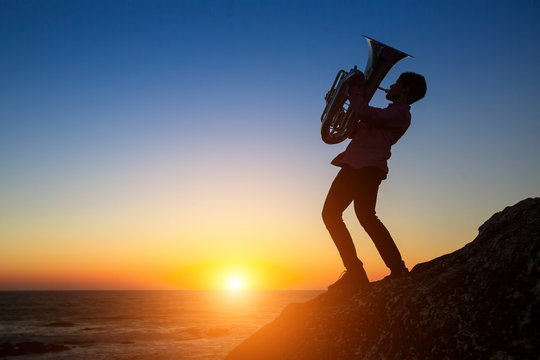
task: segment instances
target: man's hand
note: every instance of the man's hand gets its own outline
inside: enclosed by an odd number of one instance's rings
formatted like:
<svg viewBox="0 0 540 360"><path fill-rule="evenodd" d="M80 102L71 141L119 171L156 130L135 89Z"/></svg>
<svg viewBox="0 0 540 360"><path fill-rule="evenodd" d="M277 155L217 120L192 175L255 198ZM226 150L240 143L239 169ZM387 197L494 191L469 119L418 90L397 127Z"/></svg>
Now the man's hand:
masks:
<svg viewBox="0 0 540 360"><path fill-rule="evenodd" d="M365 99L366 97L367 88L364 86L360 86L357 84L352 84L348 86L347 90L346 90L349 97L350 98L359 96Z"/></svg>
<svg viewBox="0 0 540 360"><path fill-rule="evenodd" d="M348 79L345 84L345 93L349 98L356 97L360 96L364 98L367 91L365 78L363 74L360 73Z"/></svg>
<svg viewBox="0 0 540 360"><path fill-rule="evenodd" d="M346 83L346 95L350 102L351 107L354 109L356 114L359 115L365 111L368 106L367 95L368 90L367 87L367 83L362 73L359 74L349 79Z"/></svg>

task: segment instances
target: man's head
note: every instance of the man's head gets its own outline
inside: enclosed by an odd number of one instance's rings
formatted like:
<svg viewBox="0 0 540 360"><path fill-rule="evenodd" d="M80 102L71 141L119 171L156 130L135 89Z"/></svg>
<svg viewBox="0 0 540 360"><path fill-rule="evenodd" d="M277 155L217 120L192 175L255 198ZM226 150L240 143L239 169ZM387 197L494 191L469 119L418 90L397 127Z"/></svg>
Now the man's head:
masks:
<svg viewBox="0 0 540 360"><path fill-rule="evenodd" d="M396 83L391 86L386 96L388 100L396 102L403 102L409 105L423 98L427 88L425 80L423 76L412 72L406 72L401 74Z"/></svg>

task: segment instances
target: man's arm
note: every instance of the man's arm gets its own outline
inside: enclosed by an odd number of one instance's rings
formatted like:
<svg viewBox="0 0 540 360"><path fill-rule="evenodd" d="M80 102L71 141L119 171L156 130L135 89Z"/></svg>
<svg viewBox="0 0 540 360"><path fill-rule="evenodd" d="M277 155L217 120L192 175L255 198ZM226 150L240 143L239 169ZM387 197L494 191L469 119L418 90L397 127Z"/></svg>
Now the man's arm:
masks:
<svg viewBox="0 0 540 360"><path fill-rule="evenodd" d="M359 116L359 121L367 123L377 127L401 127L403 126L400 115L388 108L380 108L369 106L364 96L365 89L357 86L352 86L348 89L349 93L350 104L355 112Z"/></svg>

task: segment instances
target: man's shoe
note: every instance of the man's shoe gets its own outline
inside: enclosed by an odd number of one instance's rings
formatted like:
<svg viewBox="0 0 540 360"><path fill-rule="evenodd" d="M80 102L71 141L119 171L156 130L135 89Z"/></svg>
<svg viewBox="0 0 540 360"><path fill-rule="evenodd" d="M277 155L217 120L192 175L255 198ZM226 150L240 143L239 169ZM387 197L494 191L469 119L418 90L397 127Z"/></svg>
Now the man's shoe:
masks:
<svg viewBox="0 0 540 360"><path fill-rule="evenodd" d="M364 268L359 268L361 269L355 271L351 271L347 270L342 273L339 279L328 287L328 292L334 292L340 290L344 290L353 291L367 288L369 284L369 281L366 274Z"/></svg>
<svg viewBox="0 0 540 360"><path fill-rule="evenodd" d="M409 270L405 267L399 270L393 270L390 275L386 276L383 280L390 279L394 279L401 278L405 277L409 275Z"/></svg>
<svg viewBox="0 0 540 360"><path fill-rule="evenodd" d="M348 282L350 281L351 274L346 270L344 271L343 271L337 281L332 284L328 286L328 291L332 291L343 286Z"/></svg>

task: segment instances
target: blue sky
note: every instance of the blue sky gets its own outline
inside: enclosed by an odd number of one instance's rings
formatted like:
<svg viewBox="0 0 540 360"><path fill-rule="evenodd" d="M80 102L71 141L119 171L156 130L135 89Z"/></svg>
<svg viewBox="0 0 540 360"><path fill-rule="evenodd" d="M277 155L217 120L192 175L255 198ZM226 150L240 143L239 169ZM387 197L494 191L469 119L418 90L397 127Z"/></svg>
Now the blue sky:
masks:
<svg viewBox="0 0 540 360"><path fill-rule="evenodd" d="M382 84L388 87L402 71L417 71L427 78L428 94L412 108L413 126L394 148L389 177L380 190L379 215L407 239L420 239L413 247L428 250L406 254L416 262L451 251L473 239L477 228L490 214L527 197L540 195L540 80L539 3L535 1L289 1L0 1L0 167L0 241L10 249L9 256L19 256L23 250L12 244L24 241L45 249L48 240L35 240L21 228L50 230L65 224L82 224L91 217L94 224L121 227L156 213L156 219L179 217L208 224L242 194L247 196L230 215L229 223L243 218L247 207L269 221L258 221L261 231L275 230L277 237L293 230L301 238L291 252L300 251L315 240L317 252L333 251L320 219L320 208L336 169L328 163L347 143L330 146L320 140L319 129L325 94L339 68L364 67L369 49L362 35L367 35L415 56L397 63ZM213 245L210 238L200 242L200 255ZM195 241L184 235L175 240L191 247ZM371 105L385 106L384 96L377 94Z"/></svg>

